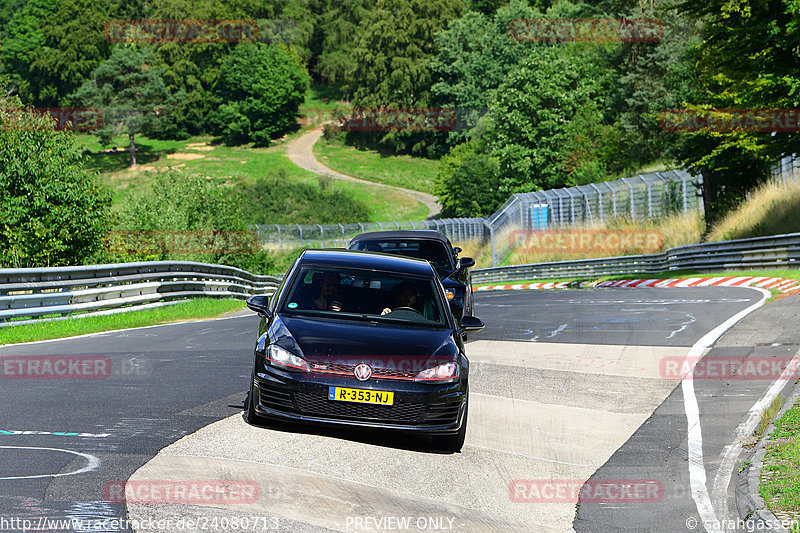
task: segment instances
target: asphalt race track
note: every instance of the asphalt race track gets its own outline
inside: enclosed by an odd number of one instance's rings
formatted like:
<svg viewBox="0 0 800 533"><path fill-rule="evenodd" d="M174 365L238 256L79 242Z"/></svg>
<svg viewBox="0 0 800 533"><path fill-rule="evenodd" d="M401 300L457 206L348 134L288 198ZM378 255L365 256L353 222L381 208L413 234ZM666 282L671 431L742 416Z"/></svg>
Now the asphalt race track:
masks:
<svg viewBox="0 0 800 533"><path fill-rule="evenodd" d="M688 442L684 392L679 379L665 372L665 362L682 360L705 334L763 299L759 291L741 288L702 288L476 292L476 312L488 325L483 332L470 336L470 426L461 454L440 453L427 439L390 433L247 425L242 416L258 319L254 315L117 332L75 339L0 348L0 357L19 362L21 356L83 356L101 367L95 379L16 379L5 371L0 382L0 521L15 519L39 531L130 531L109 520L100 530L80 521L111 517L136 519L141 531L545 531L684 530L687 516L703 518L692 495L687 455ZM772 382L729 382L706 379L693 387L702 417L709 495L720 519L731 509L730 487L723 482L731 461L721 454L736 439L736 429ZM108 489L128 480L140 484L229 482L256 489L257 497L244 501L172 503L116 503ZM794 298L787 298L754 312L741 322L747 327L724 336L708 357L742 354L794 356L790 343L772 342L758 335ZM580 503L577 514L575 492L599 480L638 483L644 497ZM76 519L70 527L44 520Z"/></svg>

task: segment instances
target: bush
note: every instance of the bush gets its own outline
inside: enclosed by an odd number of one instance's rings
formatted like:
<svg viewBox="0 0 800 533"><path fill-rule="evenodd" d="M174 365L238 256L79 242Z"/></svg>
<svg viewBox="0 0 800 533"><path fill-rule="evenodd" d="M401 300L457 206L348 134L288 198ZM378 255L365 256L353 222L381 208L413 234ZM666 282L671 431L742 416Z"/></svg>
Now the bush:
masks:
<svg viewBox="0 0 800 533"><path fill-rule="evenodd" d="M477 217L489 215L502 204L506 197L498 192L499 165L497 159L491 157L480 149L480 145L474 140L454 147L441 161L436 179L435 191L442 206L442 216L447 217Z"/></svg>
<svg viewBox="0 0 800 533"><path fill-rule="evenodd" d="M289 181L284 169L280 169L271 175L259 179L253 183L245 183L240 186L241 199L239 203L243 206L243 215L249 224L281 224L310 223L319 224L361 222L369 218L369 208L362 202L352 198L342 191L332 189L330 185L331 179L324 176L320 178L318 187L308 183Z"/></svg>
<svg viewBox="0 0 800 533"><path fill-rule="evenodd" d="M230 265L256 273L269 273L275 270L275 258L260 247L257 234L249 230L242 216L237 197L223 182L184 174L179 171L171 170L158 176L154 182L139 190L118 212L116 229L107 236L108 260L121 262L171 260L196 261Z"/></svg>
<svg viewBox="0 0 800 533"><path fill-rule="evenodd" d="M321 179L319 185L291 182L283 169L254 182L229 182L187 175L177 170L171 170L157 176L154 182L140 189L118 210L115 228L106 238L107 252L105 260L118 262L172 260L195 261L229 265L259 274L282 273L297 254L297 249L288 253L268 251L261 246L256 232L250 228L255 224L356 222L368 219L368 210L364 204L348 197L344 192L330 189L329 179Z"/></svg>
<svg viewBox="0 0 800 533"><path fill-rule="evenodd" d="M110 202L110 196L97 182L94 176L83 167L81 153L76 147L70 132L54 130L54 122L49 117L36 114L33 110L20 107L19 102L0 99L0 212L3 216L0 226L0 265L7 267L36 267L70 265L94 262L101 252L103 235L107 226Z"/></svg>
<svg viewBox="0 0 800 533"><path fill-rule="evenodd" d="M261 145L268 145L271 140L296 127L296 121L299 105L304 101L309 81L308 73L296 60L283 52L276 46L268 46L261 43L240 43L225 59L220 71L218 93L224 102L211 120L215 132L222 135L223 140L230 145L251 142Z"/></svg>

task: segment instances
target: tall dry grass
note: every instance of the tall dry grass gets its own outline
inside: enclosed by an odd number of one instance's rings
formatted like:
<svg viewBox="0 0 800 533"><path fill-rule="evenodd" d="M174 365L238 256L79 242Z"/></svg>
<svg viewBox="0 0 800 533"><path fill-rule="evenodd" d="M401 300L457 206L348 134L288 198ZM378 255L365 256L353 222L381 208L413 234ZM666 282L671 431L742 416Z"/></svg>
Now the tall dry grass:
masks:
<svg viewBox="0 0 800 533"><path fill-rule="evenodd" d="M475 268L484 268L491 267L491 248L488 241L474 240L466 240L464 241L454 241L452 245L462 248L462 251L459 255L459 257L472 257L476 262Z"/></svg>
<svg viewBox="0 0 800 533"><path fill-rule="evenodd" d="M749 199L736 210L731 212L716 224L705 238L709 242L789 233L800 232L800 181L793 181L785 184L773 182L765 183L752 192Z"/></svg>
<svg viewBox="0 0 800 533"><path fill-rule="evenodd" d="M596 223L565 229L565 232L585 231L590 233L604 230L621 234L644 234L648 237L655 234L658 238L656 247L651 237L638 244L635 242L612 249L597 247L557 250L543 250L522 245L512 251L504 264L526 264L596 258L625 255L635 255L661 252L672 247L700 242L704 229L704 221L701 211L676 214L664 219L636 222L626 218L617 218L603 224ZM557 234L559 230L549 230Z"/></svg>

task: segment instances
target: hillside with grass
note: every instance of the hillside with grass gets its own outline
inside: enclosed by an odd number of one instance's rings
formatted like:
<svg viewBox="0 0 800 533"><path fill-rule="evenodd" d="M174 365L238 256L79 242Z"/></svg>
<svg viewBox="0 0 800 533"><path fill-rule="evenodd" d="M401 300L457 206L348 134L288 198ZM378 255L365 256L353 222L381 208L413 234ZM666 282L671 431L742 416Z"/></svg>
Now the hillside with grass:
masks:
<svg viewBox="0 0 800 533"><path fill-rule="evenodd" d="M705 240L709 242L800 232L800 181L791 181L784 183L770 181L762 185L749 194L749 198L740 207L729 213L715 224Z"/></svg>

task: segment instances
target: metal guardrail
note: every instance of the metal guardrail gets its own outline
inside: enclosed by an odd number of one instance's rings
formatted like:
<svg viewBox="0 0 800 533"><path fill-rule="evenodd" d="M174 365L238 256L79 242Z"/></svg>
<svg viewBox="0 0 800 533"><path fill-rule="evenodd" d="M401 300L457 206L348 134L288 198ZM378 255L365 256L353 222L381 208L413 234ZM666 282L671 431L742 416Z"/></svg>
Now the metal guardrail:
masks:
<svg viewBox="0 0 800 533"><path fill-rule="evenodd" d="M701 270L709 272L727 270L746 270L766 268L800 268L800 233L683 246L671 248L660 254L639 255L497 267L472 270L472 277L475 284L578 277L666 272L672 270Z"/></svg>
<svg viewBox="0 0 800 533"><path fill-rule="evenodd" d="M51 315L65 316L76 313L89 315L108 314L161 306L195 297L208 297L245 299L254 294L273 294L282 279L271 276L259 276L233 267L193 262L162 261L67 267L16 269L0 269L0 327L37 321L59 319L58 317L40 318Z"/></svg>
<svg viewBox="0 0 800 533"><path fill-rule="evenodd" d="M18 269L0 269L0 327L47 320L59 320L79 312L84 316L123 312L172 304L193 297L212 297L244 299L255 294L273 294L281 282L280 277L255 275L233 267L193 262L163 261L68 267ZM800 233L674 247L660 254L640 255L474 269L472 275L474 284L576 277L665 272L673 270L701 270L709 272L724 270L740 270L785 267L800 267Z"/></svg>

